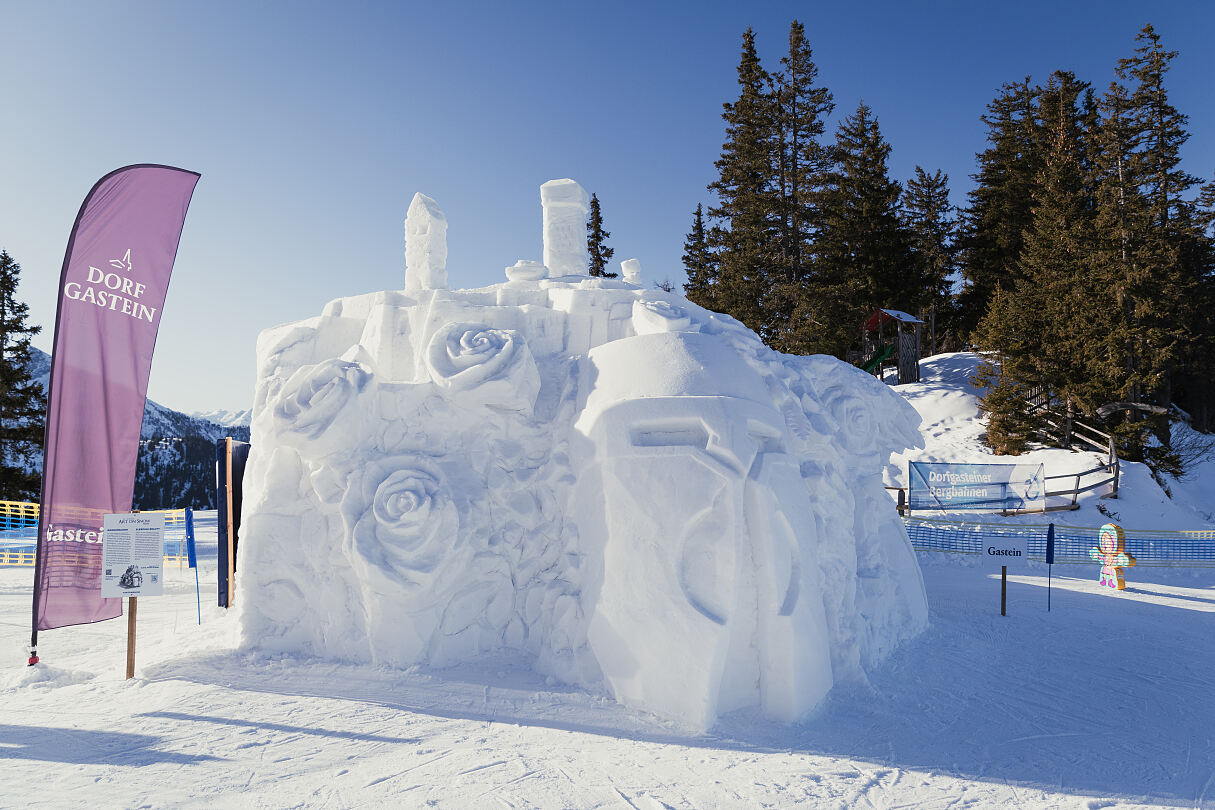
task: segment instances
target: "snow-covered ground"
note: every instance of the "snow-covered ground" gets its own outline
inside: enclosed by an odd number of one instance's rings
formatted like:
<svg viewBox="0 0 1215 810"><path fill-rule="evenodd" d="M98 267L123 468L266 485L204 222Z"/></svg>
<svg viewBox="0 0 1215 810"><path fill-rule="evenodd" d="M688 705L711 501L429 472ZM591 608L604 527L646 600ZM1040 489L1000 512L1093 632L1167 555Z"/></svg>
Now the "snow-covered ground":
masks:
<svg viewBox="0 0 1215 810"><path fill-rule="evenodd" d="M289 657L256 658L236 651L236 623L215 601L215 536L212 522L203 542L202 623L198 624L193 571L168 570L165 596L140 600L136 679L124 681L125 620L42 633L40 667L24 666L30 611L30 568L0 571L0 807L726 807L1215 807L1215 569L1129 569L1127 592L1110 595L1096 584L1096 567L1055 566L1048 613L1046 567L1032 563L1025 574L1010 576L1007 617L999 614L999 578L958 555L920 553L930 610L931 629L899 648L865 687L837 688L807 721L790 727L732 714L704 735L537 676L528 661L507 656L446 670L396 670ZM983 461L964 356L942 356L925 363L925 382L900 388L925 415L926 459ZM1108 519L1095 508L1101 502L1134 528L1204 528L1202 475L1173 486L1170 501L1138 465L1125 465L1121 499L1101 501L1094 492L1079 512L1060 513L1073 525L1095 525ZM1096 455L1039 449L1048 474L1091 466Z"/></svg>

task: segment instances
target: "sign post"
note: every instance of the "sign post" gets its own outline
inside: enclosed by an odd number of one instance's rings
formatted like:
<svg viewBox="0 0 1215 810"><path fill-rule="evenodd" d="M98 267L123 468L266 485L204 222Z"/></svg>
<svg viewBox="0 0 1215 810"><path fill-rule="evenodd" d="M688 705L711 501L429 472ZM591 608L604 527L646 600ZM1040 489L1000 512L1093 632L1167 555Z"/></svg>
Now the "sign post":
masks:
<svg viewBox="0 0 1215 810"><path fill-rule="evenodd" d="M989 566L999 566L1001 570L1001 615L1006 616L1007 574L1009 565L1024 568L1027 558L1027 548L1028 544L1026 536L1011 536L990 539L983 551L984 557Z"/></svg>
<svg viewBox="0 0 1215 810"><path fill-rule="evenodd" d="M1051 573L1053 568L1055 553L1055 527L1052 522L1048 528L1046 547L1046 562L1048 566L1048 612L1050 612L1051 604Z"/></svg>
<svg viewBox="0 0 1215 810"><path fill-rule="evenodd" d="M103 598L128 597L128 623L126 669L126 679L134 678L137 601L138 596L160 596L163 592L163 556L165 515L159 512L107 514L103 515L101 589Z"/></svg>

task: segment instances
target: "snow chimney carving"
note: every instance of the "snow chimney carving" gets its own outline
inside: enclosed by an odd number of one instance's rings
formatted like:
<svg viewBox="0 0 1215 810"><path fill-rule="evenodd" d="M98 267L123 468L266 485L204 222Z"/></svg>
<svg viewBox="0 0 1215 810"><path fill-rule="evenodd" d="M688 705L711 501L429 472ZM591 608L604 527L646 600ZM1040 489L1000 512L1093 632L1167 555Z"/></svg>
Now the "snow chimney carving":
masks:
<svg viewBox="0 0 1215 810"><path fill-rule="evenodd" d="M589 196L576 181L569 179L547 181L540 187L543 212L543 264L548 267L551 277L588 275L589 257L587 247L586 226L589 207Z"/></svg>
<svg viewBox="0 0 1215 810"><path fill-rule="evenodd" d="M448 287L446 266L447 252L446 238L447 222L442 211L433 199L421 193L416 193L409 207L405 221L406 261L405 289L408 293L426 289L443 289Z"/></svg>

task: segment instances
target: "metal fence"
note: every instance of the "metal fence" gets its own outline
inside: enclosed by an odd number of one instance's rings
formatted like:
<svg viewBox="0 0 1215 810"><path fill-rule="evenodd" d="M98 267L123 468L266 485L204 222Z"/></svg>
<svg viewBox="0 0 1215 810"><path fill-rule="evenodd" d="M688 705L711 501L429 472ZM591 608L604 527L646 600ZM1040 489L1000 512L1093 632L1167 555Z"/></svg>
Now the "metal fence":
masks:
<svg viewBox="0 0 1215 810"><path fill-rule="evenodd" d="M979 555L991 540L1026 537L1030 559L1045 561L1049 524L999 524L987 522L965 522L913 517L905 517L904 521L913 547L920 550ZM1215 530L1169 531L1126 529L1125 550L1136 558L1138 566L1163 567L1215 567ZM1055 523L1055 564L1095 564L1088 551L1097 546L1099 527L1077 527Z"/></svg>
<svg viewBox="0 0 1215 810"><path fill-rule="evenodd" d="M36 550L40 504L24 502L0 501L0 567L34 566ZM164 548L165 564L176 564L180 567L186 564L187 558L185 535L185 509L157 510L165 514L165 539Z"/></svg>

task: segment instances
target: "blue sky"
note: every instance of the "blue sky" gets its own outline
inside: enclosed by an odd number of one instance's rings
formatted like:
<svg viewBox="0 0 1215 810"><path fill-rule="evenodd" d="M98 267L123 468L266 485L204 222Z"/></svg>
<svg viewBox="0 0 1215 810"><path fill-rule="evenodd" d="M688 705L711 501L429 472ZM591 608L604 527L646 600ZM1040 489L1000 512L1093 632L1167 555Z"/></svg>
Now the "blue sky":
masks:
<svg viewBox="0 0 1215 810"><path fill-rule="evenodd" d="M721 104L734 98L741 33L753 26L765 66L776 68L793 18L805 23L821 77L838 104L830 129L862 99L872 107L892 148L891 175L905 181L917 164L949 173L955 203L963 204L984 134L979 117L1002 83L1067 68L1102 91L1144 23L1152 22L1167 47L1181 52L1167 81L1172 100L1191 120L1185 168L1208 180L1215 172L1215 3L1047 2L696 3L40 2L0 1L0 244L24 266L20 295L45 331L34 343L50 350L57 283L69 230L83 197L100 175L125 164L148 162L176 165L202 173L186 224L160 334L149 396L180 410L249 407L254 381L254 340L262 328L315 315L332 298L403 286L403 216L415 190L435 197L449 219L449 279L454 288L500 282L507 264L541 255L538 186L548 179L572 177L600 198L616 260L637 256L647 280L683 281L680 259L693 208L706 201L722 139Z"/></svg>

